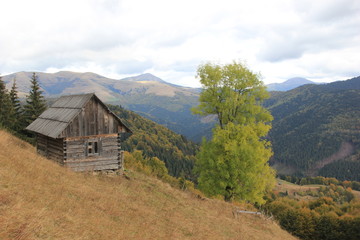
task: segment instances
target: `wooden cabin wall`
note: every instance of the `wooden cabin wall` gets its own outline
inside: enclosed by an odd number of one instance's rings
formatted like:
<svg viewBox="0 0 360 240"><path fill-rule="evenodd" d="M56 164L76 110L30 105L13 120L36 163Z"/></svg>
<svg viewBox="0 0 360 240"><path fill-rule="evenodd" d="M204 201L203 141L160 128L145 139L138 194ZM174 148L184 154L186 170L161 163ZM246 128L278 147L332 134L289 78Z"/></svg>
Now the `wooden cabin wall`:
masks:
<svg viewBox="0 0 360 240"><path fill-rule="evenodd" d="M66 129L62 132L61 137L73 137L94 135L107 134L111 134L121 132L126 132L125 128L121 124L107 109L103 104L98 101L93 97L87 104L84 109L69 125Z"/></svg>
<svg viewBox="0 0 360 240"><path fill-rule="evenodd" d="M118 134L113 134L109 135L93 136L84 137L80 137L66 138L64 142L65 142L65 149L66 151L64 165L76 171L85 171L118 169L122 167L122 158L120 150L120 139ZM93 144L95 141L97 144L97 153L88 153L89 143Z"/></svg>
<svg viewBox="0 0 360 240"><path fill-rule="evenodd" d="M40 134L38 135L37 136L37 152L42 155L61 164L63 164L64 158L63 143L63 139L54 139Z"/></svg>

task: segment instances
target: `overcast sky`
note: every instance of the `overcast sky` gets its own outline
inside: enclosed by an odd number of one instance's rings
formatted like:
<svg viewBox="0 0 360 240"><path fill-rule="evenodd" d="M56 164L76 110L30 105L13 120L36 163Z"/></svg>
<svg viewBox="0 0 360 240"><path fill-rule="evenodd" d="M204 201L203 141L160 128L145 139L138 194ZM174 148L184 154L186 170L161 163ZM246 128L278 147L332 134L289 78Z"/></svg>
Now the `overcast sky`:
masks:
<svg viewBox="0 0 360 240"><path fill-rule="evenodd" d="M32 71L55 72L62 70L82 72L93 72L112 78L121 78L146 73L151 73L169 82L181 85L196 87L200 86L195 77L198 65L208 61L227 63L233 60L245 61L250 69L256 72L260 72L265 83L284 81L292 77L303 77L316 81L326 81L343 80L360 75L360 0L246 0L172 0L9 0L1 0L0 5L0 74L7 74L20 71Z"/></svg>

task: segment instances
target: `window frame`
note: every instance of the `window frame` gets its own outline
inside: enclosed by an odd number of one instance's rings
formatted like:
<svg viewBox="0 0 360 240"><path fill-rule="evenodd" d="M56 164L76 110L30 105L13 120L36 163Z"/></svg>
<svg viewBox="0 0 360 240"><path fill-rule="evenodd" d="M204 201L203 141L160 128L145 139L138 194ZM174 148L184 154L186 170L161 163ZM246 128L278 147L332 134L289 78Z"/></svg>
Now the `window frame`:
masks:
<svg viewBox="0 0 360 240"><path fill-rule="evenodd" d="M98 139L88 139L86 142L86 148L85 146L86 156L99 156L100 154L100 140Z"/></svg>

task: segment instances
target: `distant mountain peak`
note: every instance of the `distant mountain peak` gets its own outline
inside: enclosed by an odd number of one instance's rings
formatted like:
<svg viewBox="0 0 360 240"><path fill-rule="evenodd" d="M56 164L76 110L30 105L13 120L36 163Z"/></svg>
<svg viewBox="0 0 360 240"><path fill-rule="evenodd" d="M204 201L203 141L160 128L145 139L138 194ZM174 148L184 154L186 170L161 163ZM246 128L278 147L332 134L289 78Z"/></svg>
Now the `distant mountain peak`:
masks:
<svg viewBox="0 0 360 240"><path fill-rule="evenodd" d="M318 84L305 78L297 77L293 77L295 78L291 78L282 83L276 83L268 84L267 87L268 91L287 91L298 87L307 84Z"/></svg>
<svg viewBox="0 0 360 240"><path fill-rule="evenodd" d="M313 84L314 82L309 80L305 78L297 77L293 77L295 78L291 78L287 80L284 82L283 83L299 84L303 85L304 84Z"/></svg>
<svg viewBox="0 0 360 240"><path fill-rule="evenodd" d="M138 82L139 81L153 81L163 83L168 83L166 82L160 78L153 75L154 74L149 73L145 73L137 76L131 77L130 77L122 79L123 80L134 81Z"/></svg>

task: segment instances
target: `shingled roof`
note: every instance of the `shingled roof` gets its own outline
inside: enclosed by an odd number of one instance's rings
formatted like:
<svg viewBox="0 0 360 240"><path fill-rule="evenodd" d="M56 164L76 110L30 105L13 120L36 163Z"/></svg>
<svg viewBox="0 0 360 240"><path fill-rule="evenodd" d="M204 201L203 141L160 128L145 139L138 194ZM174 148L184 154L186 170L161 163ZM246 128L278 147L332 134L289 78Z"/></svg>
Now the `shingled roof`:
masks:
<svg viewBox="0 0 360 240"><path fill-rule="evenodd" d="M37 133L53 138L58 138L59 136L79 113L84 109L85 105L89 102L92 97L94 97L102 103L105 108L130 132L132 131L124 124L121 121L115 114L111 112L107 106L100 101L98 97L93 93L88 94L61 96L51 107L46 110L33 122L25 129Z"/></svg>

